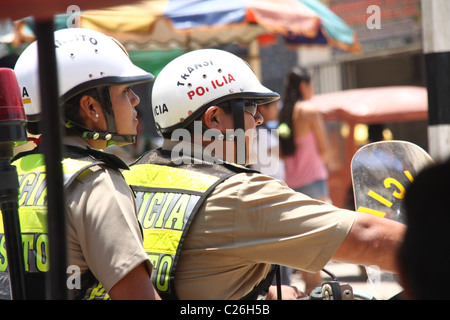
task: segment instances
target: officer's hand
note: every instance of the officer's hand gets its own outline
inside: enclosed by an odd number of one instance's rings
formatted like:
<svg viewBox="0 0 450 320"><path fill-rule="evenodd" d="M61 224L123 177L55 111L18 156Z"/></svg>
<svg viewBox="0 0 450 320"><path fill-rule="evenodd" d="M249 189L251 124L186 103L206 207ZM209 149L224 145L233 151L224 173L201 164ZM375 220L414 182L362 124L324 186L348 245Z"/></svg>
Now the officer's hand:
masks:
<svg viewBox="0 0 450 320"><path fill-rule="evenodd" d="M308 296L302 292L295 287L293 286L282 285L281 288L281 292L282 300L297 300L304 297ZM274 285L270 286L269 291L266 297L266 300L277 300L277 286Z"/></svg>

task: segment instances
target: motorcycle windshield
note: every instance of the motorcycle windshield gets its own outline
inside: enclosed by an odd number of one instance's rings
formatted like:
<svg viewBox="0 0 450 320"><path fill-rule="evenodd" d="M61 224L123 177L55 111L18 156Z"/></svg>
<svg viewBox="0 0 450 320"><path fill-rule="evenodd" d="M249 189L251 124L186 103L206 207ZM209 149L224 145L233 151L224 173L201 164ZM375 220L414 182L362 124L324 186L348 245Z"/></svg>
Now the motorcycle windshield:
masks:
<svg viewBox="0 0 450 320"><path fill-rule="evenodd" d="M385 141L372 143L362 147L356 152L352 160L351 167L354 194L355 210L359 212L365 212L389 219L404 223L405 221L402 211L402 200L404 197L406 188L410 183L414 181L414 177L426 166L433 164L433 160L428 153L418 146L410 142L393 140L395 141Z"/></svg>

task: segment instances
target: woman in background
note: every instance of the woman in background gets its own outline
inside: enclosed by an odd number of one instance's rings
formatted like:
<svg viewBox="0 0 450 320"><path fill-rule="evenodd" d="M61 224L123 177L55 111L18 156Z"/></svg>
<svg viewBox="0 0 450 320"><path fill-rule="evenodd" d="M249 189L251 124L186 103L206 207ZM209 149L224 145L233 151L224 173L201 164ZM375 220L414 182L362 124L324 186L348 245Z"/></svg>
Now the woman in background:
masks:
<svg viewBox="0 0 450 320"><path fill-rule="evenodd" d="M283 96L283 104L279 118L280 147L285 166L285 176L284 180L288 186L297 191L319 200L330 202L328 186L328 171L326 166L329 158L329 150L325 127L322 117L310 100L314 93L313 85L310 74L304 68L294 67L287 76ZM321 284L322 280L319 273L313 274L302 272L302 276L306 286L305 293L309 294L314 287ZM289 277L292 272L288 270L284 277Z"/></svg>

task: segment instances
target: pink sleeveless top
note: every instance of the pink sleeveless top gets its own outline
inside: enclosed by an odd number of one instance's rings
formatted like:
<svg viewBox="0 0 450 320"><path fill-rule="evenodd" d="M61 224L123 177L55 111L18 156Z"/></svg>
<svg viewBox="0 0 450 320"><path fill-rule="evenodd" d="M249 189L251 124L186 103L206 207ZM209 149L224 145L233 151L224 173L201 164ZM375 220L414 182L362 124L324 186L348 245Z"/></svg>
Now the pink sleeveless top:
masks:
<svg viewBox="0 0 450 320"><path fill-rule="evenodd" d="M285 181L288 186L294 189L307 185L318 180L323 180L328 178L328 173L319 153L315 137L312 131L303 136L295 139L295 141L297 148L294 154L287 157L285 157Z"/></svg>

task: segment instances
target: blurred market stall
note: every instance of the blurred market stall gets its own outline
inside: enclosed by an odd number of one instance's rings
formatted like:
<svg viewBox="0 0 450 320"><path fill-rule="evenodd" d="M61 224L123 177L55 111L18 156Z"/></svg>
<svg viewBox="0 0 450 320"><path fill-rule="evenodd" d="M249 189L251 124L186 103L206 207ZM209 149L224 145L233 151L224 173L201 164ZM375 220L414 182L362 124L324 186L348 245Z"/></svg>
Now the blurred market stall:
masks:
<svg viewBox="0 0 450 320"><path fill-rule="evenodd" d="M428 96L426 87L410 86L389 86L385 87L378 87L353 89L315 95L311 101L317 106L327 125L328 134L332 155L329 170L329 179L330 195L334 204L338 206L353 209L352 190L350 167L352 157L362 144L379 140L393 139L391 137L385 138L380 135L375 139L368 136L368 127L375 125L382 129L391 126L411 127L414 122L422 128L426 129L428 114ZM394 139L408 140L415 143L411 135L405 134L401 137L396 137L394 133ZM359 131L364 128L365 132Z"/></svg>

